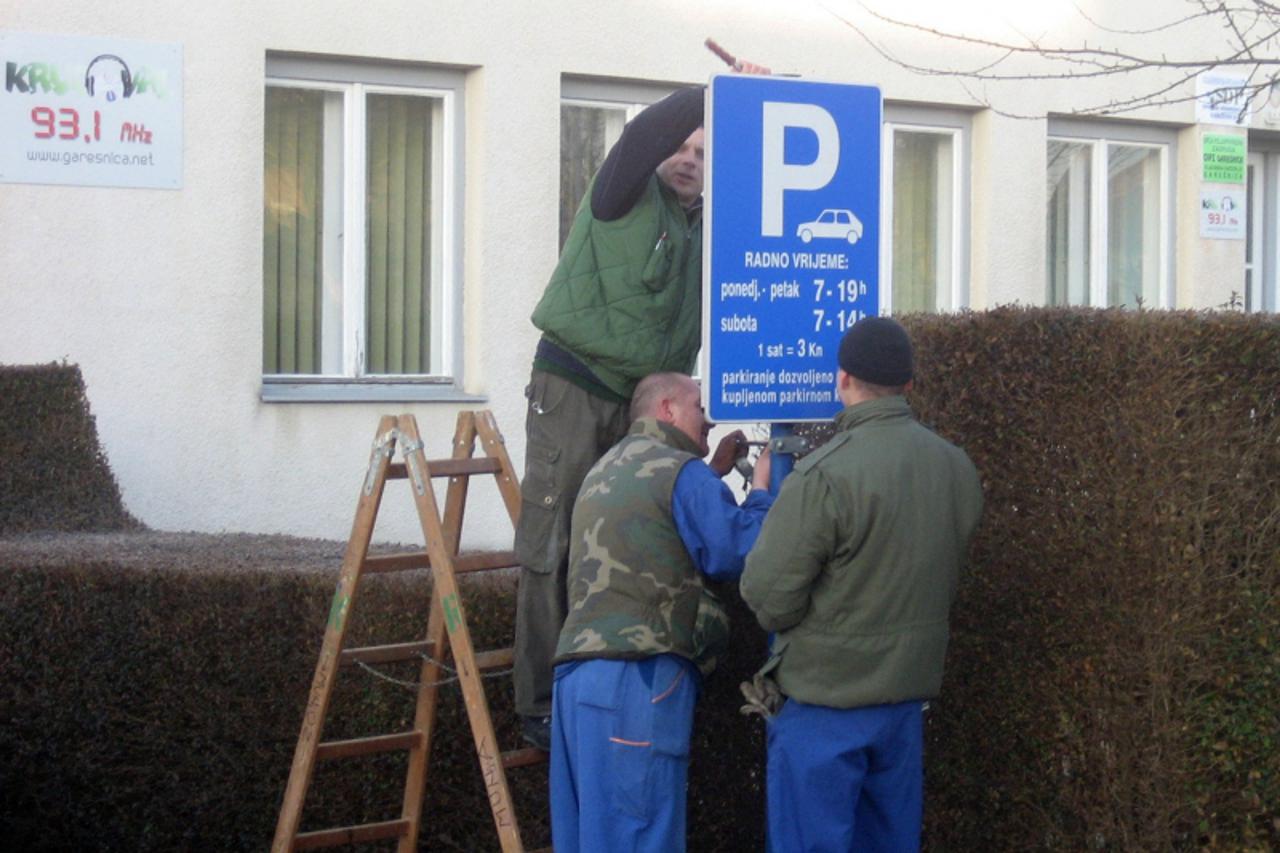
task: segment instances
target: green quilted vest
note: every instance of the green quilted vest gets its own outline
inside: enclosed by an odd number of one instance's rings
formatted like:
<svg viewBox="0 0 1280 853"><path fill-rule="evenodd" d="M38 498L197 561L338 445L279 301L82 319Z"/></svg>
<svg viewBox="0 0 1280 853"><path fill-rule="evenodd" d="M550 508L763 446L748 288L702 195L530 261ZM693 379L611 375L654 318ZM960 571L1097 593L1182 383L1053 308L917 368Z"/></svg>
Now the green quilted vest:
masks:
<svg viewBox="0 0 1280 853"><path fill-rule="evenodd" d="M662 186L656 177L651 177L637 204L621 219L607 222L596 220L589 209L594 179L584 196L552 277L532 316L532 321L550 340L575 355L611 390L629 400L637 381L653 372L691 372L700 342L701 326L700 308L702 237L700 211L691 223L673 194Z"/></svg>
<svg viewBox="0 0 1280 853"><path fill-rule="evenodd" d="M728 616L720 601L706 588L676 529L671 510L675 479L684 465L698 458L696 445L677 428L649 417L635 421L627 437L605 454L584 479L573 513L568 581L569 612L556 649L556 662L589 658L637 659L670 652L692 660L704 675L710 674L728 642Z"/></svg>

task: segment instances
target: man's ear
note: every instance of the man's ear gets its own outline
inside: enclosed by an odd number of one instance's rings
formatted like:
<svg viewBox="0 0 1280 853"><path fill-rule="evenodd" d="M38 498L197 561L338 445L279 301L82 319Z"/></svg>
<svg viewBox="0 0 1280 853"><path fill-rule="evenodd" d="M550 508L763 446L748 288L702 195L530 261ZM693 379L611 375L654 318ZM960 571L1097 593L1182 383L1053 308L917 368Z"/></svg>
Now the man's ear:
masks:
<svg viewBox="0 0 1280 853"><path fill-rule="evenodd" d="M659 402L656 411L656 416L658 420L666 423L674 423L674 413L672 407L672 402L670 398L662 398Z"/></svg>
<svg viewBox="0 0 1280 853"><path fill-rule="evenodd" d="M840 390L844 390L850 387L854 378L842 368L837 368L837 388Z"/></svg>

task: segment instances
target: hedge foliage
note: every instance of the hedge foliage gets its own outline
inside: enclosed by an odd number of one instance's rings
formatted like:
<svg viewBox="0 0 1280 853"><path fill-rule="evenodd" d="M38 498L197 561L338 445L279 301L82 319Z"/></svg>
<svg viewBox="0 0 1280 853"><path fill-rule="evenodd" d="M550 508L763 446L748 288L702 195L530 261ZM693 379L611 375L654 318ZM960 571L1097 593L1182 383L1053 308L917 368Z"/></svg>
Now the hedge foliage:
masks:
<svg viewBox="0 0 1280 853"><path fill-rule="evenodd" d="M74 365L52 363L45 365L0 366L0 534L37 530L116 530L137 528L139 523L124 510L116 482L98 441L94 418L90 413L80 369Z"/></svg>
<svg viewBox="0 0 1280 853"><path fill-rule="evenodd" d="M225 537L203 537L184 560L166 545L167 534L145 533L111 539L92 537L87 550L101 555L69 565L0 543L7 582L0 592L0 630L7 637L0 655L0 834L10 849L61 851L263 850L270 845L340 560L336 551L329 571L309 571L226 561L218 550ZM699 718L690 812L696 850L742 850L757 847L762 825L762 726L737 714L737 681L746 678L765 650L738 611L743 653L710 683ZM443 685L419 848L433 851L498 849L459 688ZM405 764L399 755L321 763L308 797L304 830L398 817ZM343 669L338 677L325 740L411 729L416 665L390 663L371 672ZM372 577L361 582L348 645L418 640L424 635L430 587L425 578ZM478 649L509 645L513 630L514 576L463 580L463 599ZM508 771L524 838L531 849L549 844L545 766ZM497 678L487 690L501 746L520 747L508 678ZM257 547L287 550L289 544L258 536Z"/></svg>
<svg viewBox="0 0 1280 853"><path fill-rule="evenodd" d="M1227 314L1001 309L981 314L903 318L917 344L919 368L912 403L924 422L967 449L981 472L988 505L957 605L944 689L928 715L925 843L928 850L1268 850L1280 846L1280 330L1276 318ZM268 565L220 543L186 552L149 545L165 534L131 534L109 542L93 535L75 557L41 555L25 540L0 541L0 742L0 834L19 848L120 850L263 849L273 830L340 557L290 567L286 549ZM735 650L707 688L698 711L689 797L691 850L762 849L762 729L757 720L738 717L736 685L763 659L763 638L735 600ZM426 850L493 849L495 840L456 685L445 690L421 845ZM396 812L399 770L388 760L321 768L304 823L386 818ZM412 704L409 689L355 669L340 677L328 737L369 734L407 727ZM411 640L424 631L427 589L423 580L372 577L359 592L354 642ZM465 580L464 597L480 648L506 644L511 634L513 578ZM528 843L546 843L545 782L538 770L514 770L517 804ZM503 746L518 742L506 679L489 690ZM381 667L388 674L411 681L415 672ZM249 555L281 546L251 541Z"/></svg>
<svg viewBox="0 0 1280 853"><path fill-rule="evenodd" d="M927 746L929 835L937 847L978 850L990 838L1006 849L1270 849L1280 844L1280 323L1275 315L1004 309L981 314L907 317L922 368L912 401L922 420L968 450L982 474L988 505L954 614L955 633L942 698L935 705Z"/></svg>

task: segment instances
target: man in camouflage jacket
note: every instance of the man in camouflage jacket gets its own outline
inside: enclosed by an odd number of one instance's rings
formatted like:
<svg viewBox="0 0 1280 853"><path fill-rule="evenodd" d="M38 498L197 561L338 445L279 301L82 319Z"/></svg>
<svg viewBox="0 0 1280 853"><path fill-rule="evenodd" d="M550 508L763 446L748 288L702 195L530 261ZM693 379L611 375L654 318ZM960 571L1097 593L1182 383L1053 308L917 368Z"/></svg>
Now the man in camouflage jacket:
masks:
<svg viewBox="0 0 1280 853"><path fill-rule="evenodd" d="M633 423L627 436L598 461L584 480L573 511L568 582L569 612L557 645L552 721L551 804L553 843L558 853L612 850L677 852L685 848L685 794L693 709L702 676L710 672L728 640L727 617L720 602L704 584L703 575L719 581L736 579L772 500L767 491L770 462L764 453L753 471L751 492L740 507L722 480L745 441L739 431L722 440L710 466L701 461L708 451L706 422L697 385L684 374L662 373L641 380L632 402Z"/></svg>

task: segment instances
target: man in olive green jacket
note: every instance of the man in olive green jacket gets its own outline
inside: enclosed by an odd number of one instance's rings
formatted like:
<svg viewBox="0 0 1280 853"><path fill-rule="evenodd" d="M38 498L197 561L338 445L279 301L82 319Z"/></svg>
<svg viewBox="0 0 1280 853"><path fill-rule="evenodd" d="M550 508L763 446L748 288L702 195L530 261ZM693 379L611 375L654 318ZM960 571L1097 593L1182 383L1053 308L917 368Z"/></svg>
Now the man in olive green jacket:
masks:
<svg viewBox="0 0 1280 853"><path fill-rule="evenodd" d="M903 395L914 376L912 348L906 332L894 320L879 317L860 320L846 335L839 350L838 393L846 408L836 417L837 435L799 463L784 484L747 561L740 590L763 628L776 634L766 670L787 700L768 727L768 823L772 850L918 849L922 807L923 702L939 693L949 630L949 612L967 545L981 514L982 494L977 472L965 453L916 422Z"/></svg>

